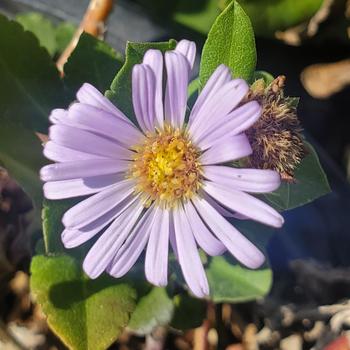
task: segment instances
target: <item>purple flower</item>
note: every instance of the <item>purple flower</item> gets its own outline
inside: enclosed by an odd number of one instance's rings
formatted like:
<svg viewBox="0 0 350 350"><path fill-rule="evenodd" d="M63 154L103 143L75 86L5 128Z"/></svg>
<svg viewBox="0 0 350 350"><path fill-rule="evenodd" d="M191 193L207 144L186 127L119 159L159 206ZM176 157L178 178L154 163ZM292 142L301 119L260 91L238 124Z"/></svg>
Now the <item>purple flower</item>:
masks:
<svg viewBox="0 0 350 350"><path fill-rule="evenodd" d="M196 48L193 42L181 40L173 51L163 54L157 50L147 50L142 63L134 66L132 74L132 95L134 110L140 129L135 126L122 112L90 84L84 84L77 93L77 101L67 110L55 109L49 118L54 125L50 129L50 140L45 146L44 155L56 163L42 167L41 173L46 199L60 199L90 195L65 213L62 220L65 228L62 234L62 240L66 248L76 247L102 232L84 260L83 267L87 275L94 279L105 271L116 278L128 273L145 248L145 273L148 281L158 286L166 286L167 280L169 241L181 267L185 279L193 294L201 298L209 293L208 283L198 252L197 245L211 256L219 255L227 250L239 261L250 268L258 268L264 261L264 256L255 246L227 221L226 217L248 218L275 227L282 227L283 219L278 212L248 193L265 193L279 188L280 178L277 171L235 168L226 163L251 155L252 150L244 132L260 117L261 109L256 101L240 104L249 87L243 79L232 79L229 69L222 64L217 68L202 90L186 122L187 90L190 72L194 61ZM166 87L163 93L163 67L165 63Z"/></svg>

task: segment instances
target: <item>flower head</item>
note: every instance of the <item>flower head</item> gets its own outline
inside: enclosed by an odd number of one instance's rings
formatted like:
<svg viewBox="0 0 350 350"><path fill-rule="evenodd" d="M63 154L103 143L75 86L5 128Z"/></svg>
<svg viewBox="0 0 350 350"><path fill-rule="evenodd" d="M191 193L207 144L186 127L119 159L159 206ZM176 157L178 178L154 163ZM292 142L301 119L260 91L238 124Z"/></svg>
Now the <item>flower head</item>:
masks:
<svg viewBox="0 0 350 350"><path fill-rule="evenodd" d="M254 83L248 95L247 100L256 100L262 105L262 114L258 121L246 132L253 150L252 154L248 159L251 166L255 168L268 169L275 170L280 173L282 179L286 181L293 181L295 169L304 157L304 147L301 132L301 127L297 116L295 98L285 97L283 89L285 80L285 76L279 76L267 86L263 80L258 80Z"/></svg>
<svg viewBox="0 0 350 350"><path fill-rule="evenodd" d="M195 44L182 39L173 51L163 54L155 49L147 51L141 64L135 65L132 74L132 94L134 110L139 127L135 126L121 111L91 85L85 83L77 93L77 101L67 110L54 110L49 118L54 124L50 129L50 141L45 145L44 154L56 163L44 167L41 171L45 196L51 200L91 195L67 211L62 219L65 229L62 234L62 241L67 248L75 247L100 234L84 260L83 268L91 278L95 278L105 271L115 277L121 277L129 271L145 249L145 273L148 280L155 285L164 286L167 282L169 241L182 269L185 280L193 293L200 297L209 294L208 282L199 255L197 245L210 255L218 255L228 250L242 263L251 268L257 268L264 262L264 256L252 243L233 227L225 217L249 218L279 228L283 223L283 218L272 208L248 193L260 193L274 191L281 182L277 172L270 170L240 169L232 167L229 162L248 156L252 150L244 131L257 121L261 112L260 106L255 100L239 106L249 88L242 79L232 79L229 69L223 65L219 66L207 82L185 122L187 103L187 86L195 55ZM166 88L163 92L163 64L166 72Z"/></svg>

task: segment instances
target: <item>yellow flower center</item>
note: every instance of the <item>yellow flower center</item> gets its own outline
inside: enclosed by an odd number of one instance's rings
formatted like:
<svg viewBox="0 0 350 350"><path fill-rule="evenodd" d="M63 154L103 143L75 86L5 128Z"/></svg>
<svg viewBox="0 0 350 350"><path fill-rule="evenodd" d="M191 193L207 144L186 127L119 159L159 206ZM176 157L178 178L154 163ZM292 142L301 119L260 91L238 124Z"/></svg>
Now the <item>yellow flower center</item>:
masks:
<svg viewBox="0 0 350 350"><path fill-rule="evenodd" d="M157 201L161 205L168 207L173 207L180 199L189 199L193 194L197 192L200 186L200 181L201 167L198 161L199 151L193 146L191 142L182 131L173 129L166 126L163 130L147 135L142 143L134 147L136 153L130 171L130 177L137 181L136 192L144 194L145 206L150 205L153 201Z"/></svg>

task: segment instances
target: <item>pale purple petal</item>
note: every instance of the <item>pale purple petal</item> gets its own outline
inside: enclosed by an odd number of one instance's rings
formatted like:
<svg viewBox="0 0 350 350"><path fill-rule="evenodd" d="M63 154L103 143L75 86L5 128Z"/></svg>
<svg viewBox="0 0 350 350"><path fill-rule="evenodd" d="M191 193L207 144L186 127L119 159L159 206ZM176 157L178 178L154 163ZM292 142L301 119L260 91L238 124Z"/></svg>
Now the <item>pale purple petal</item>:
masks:
<svg viewBox="0 0 350 350"><path fill-rule="evenodd" d="M135 115L140 126L143 131L145 132L154 130L156 123L155 95L156 89L156 79L153 71L148 65L144 64L138 64L134 66L132 73L132 96L133 104Z"/></svg>
<svg viewBox="0 0 350 350"><path fill-rule="evenodd" d="M224 138L228 136L236 135L250 128L259 118L261 114L261 106L255 101L250 101L227 115L221 123L217 123L213 128L202 134L202 135L196 144L199 147L203 150L207 149L217 142L219 142Z"/></svg>
<svg viewBox="0 0 350 350"><path fill-rule="evenodd" d="M87 104L79 103L75 103L69 108L68 115L69 119L76 127L105 136L115 140L124 145L128 148L136 144L140 143L144 136L136 127L127 122L122 119L115 118L111 113Z"/></svg>
<svg viewBox="0 0 350 350"><path fill-rule="evenodd" d="M225 84L210 98L203 103L202 108L198 111L198 115L189 127L189 131L194 142L196 142L209 131L219 125L221 125L222 120L228 114L238 105L249 90L247 83L241 79L235 79Z"/></svg>
<svg viewBox="0 0 350 350"><path fill-rule="evenodd" d="M173 214L171 211L170 215L169 226L169 238L171 246L176 258L178 259L178 253L176 239L175 230L174 225Z"/></svg>
<svg viewBox="0 0 350 350"><path fill-rule="evenodd" d="M207 150L201 155L200 160L201 164L206 165L223 163L236 160L247 156L252 153L252 149L249 142L248 138L244 133L239 135L231 136L224 139L217 143L212 147Z"/></svg>
<svg viewBox="0 0 350 350"><path fill-rule="evenodd" d="M209 99L203 103L202 108L198 111L198 115L191 124L188 129L190 133L192 141L196 142L209 130L221 124L224 119L241 101L248 91L249 87L245 81L241 79L235 79L225 84Z"/></svg>
<svg viewBox="0 0 350 350"><path fill-rule="evenodd" d="M81 228L92 222L107 212L127 198L133 193L133 189L134 183L129 180L125 180L116 184L111 187L88 198L75 205L64 214L62 221L65 227L74 228Z"/></svg>
<svg viewBox="0 0 350 350"><path fill-rule="evenodd" d="M137 221L143 209L143 203L137 200L122 212L97 240L86 256L83 263L83 268L86 274L91 278L96 278L104 272L123 243Z"/></svg>
<svg viewBox="0 0 350 350"><path fill-rule="evenodd" d="M56 109L52 110L49 116L49 118L50 122L56 124L64 122L67 118L67 111L64 109Z"/></svg>
<svg viewBox="0 0 350 350"><path fill-rule="evenodd" d="M79 102L87 104L101 109L111 113L116 117L125 121L131 124L133 123L112 103L99 91L95 87L88 83L84 83L78 91L76 95Z"/></svg>
<svg viewBox="0 0 350 350"><path fill-rule="evenodd" d="M179 52L183 55L185 56L188 61L190 69L192 69L193 68L196 55L196 46L194 42L193 41L185 40L186 39L179 41L176 46L175 51Z"/></svg>
<svg viewBox="0 0 350 350"><path fill-rule="evenodd" d="M275 210L260 200L248 194L241 191L238 191L227 186L223 186L212 182L205 181L203 184L203 189L211 196L220 203L229 209L248 217L253 220L278 228L282 226L284 222L283 217Z"/></svg>
<svg viewBox="0 0 350 350"><path fill-rule="evenodd" d="M102 136L96 135L90 132L69 126L63 125L52 125L49 130L49 136L51 140L60 145L86 153L116 159L130 159L134 153L131 151L123 147L117 143Z"/></svg>
<svg viewBox="0 0 350 350"><path fill-rule="evenodd" d="M225 217L235 218L240 220L244 220L248 219L247 217L223 207L215 200L206 193L205 192L201 194L206 201L221 215Z"/></svg>
<svg viewBox="0 0 350 350"><path fill-rule="evenodd" d="M181 205L173 211L174 219L174 223L178 253L179 264L180 264L185 281L195 296L199 297L203 297L209 294L209 287L205 272L200 259L195 240L185 213Z"/></svg>
<svg viewBox="0 0 350 350"><path fill-rule="evenodd" d="M45 198L53 200L70 198L92 194L99 192L103 190L120 181L125 178L124 174L118 173L120 174L111 174L98 176L66 180L49 182L45 183L43 187L44 194Z"/></svg>
<svg viewBox="0 0 350 350"><path fill-rule="evenodd" d="M48 141L44 147L43 153L45 157L53 161L58 162L68 162L84 160L101 159L106 159L100 156L82 152L60 145L52 141Z"/></svg>
<svg viewBox="0 0 350 350"><path fill-rule="evenodd" d="M184 205L185 212L193 234L199 246L208 254L212 256L221 255L227 249L208 229L205 225L190 201L187 201Z"/></svg>
<svg viewBox="0 0 350 350"><path fill-rule="evenodd" d="M155 211L154 206L151 206L146 212L140 220L136 226L130 234L123 245L119 250L108 267L107 272L114 277L118 278L124 276L133 266L146 246L152 228Z"/></svg>
<svg viewBox="0 0 350 350"><path fill-rule="evenodd" d="M165 58L167 77L165 100L165 120L171 125L176 128L181 128L184 121L187 104L187 89L189 78L189 64L186 58L181 54L174 51L169 51L165 53Z"/></svg>
<svg viewBox="0 0 350 350"><path fill-rule="evenodd" d="M193 199L193 203L197 209L201 217L226 247L234 257L249 268L257 268L261 266L265 259L261 251L256 247L236 229L222 216L210 205L203 199L197 197Z"/></svg>
<svg viewBox="0 0 350 350"><path fill-rule="evenodd" d="M152 70L154 74L156 80L155 91L155 115L157 122L157 127L163 127L164 119L163 95L163 55L160 50L149 49L145 54L143 59L143 63L148 65Z"/></svg>
<svg viewBox="0 0 350 350"><path fill-rule="evenodd" d="M64 245L67 249L76 247L84 243L93 237L100 232L117 217L131 204L136 200L139 200L134 196L130 196L123 201L118 204L106 213L101 216L94 221L85 226L78 229L72 229L66 228L63 232L61 236L62 241Z"/></svg>
<svg viewBox="0 0 350 350"><path fill-rule="evenodd" d="M208 80L203 89L199 95L192 109L189 119L189 127L197 117L199 112L201 111L203 106L205 102L210 101L211 98L216 95L216 94L221 88L223 86L227 83L232 80L231 74L229 68L222 64L216 68L216 69Z"/></svg>
<svg viewBox="0 0 350 350"><path fill-rule="evenodd" d="M237 190L253 193L262 193L273 192L279 187L281 182L280 175L276 171L264 169L248 169L236 168L225 166L204 166L203 171L204 177L213 182L230 187Z"/></svg>
<svg viewBox="0 0 350 350"><path fill-rule="evenodd" d="M168 260L169 229L169 210L159 208L155 215L150 234L147 247L145 261L145 274L148 281L157 286L167 286Z"/></svg>
<svg viewBox="0 0 350 350"><path fill-rule="evenodd" d="M91 160L71 161L72 162L57 163L44 166L40 171L40 177L42 181L57 181L81 178L84 177L90 177L117 173L126 171L130 166L130 162L121 160L109 159L89 159Z"/></svg>

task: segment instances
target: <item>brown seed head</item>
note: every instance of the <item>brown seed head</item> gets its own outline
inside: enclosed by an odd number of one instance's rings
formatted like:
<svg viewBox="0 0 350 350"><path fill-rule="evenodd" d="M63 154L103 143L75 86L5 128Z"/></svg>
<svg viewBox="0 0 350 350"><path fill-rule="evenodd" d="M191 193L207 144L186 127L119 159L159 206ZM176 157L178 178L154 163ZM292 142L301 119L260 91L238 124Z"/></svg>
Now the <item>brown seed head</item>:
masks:
<svg viewBox="0 0 350 350"><path fill-rule="evenodd" d="M285 97L283 89L285 81L285 76L279 76L267 86L263 79L257 80L252 86L250 91L247 96L246 101L256 100L262 105L262 114L258 121L246 132L252 147L253 153L248 159L249 165L255 168L268 169L277 170L280 174L282 179L286 181L293 181L295 170L305 154L301 132L302 130L300 123L297 117L297 98Z"/></svg>

